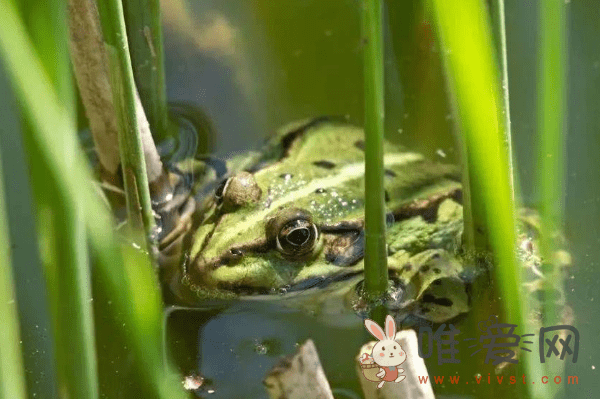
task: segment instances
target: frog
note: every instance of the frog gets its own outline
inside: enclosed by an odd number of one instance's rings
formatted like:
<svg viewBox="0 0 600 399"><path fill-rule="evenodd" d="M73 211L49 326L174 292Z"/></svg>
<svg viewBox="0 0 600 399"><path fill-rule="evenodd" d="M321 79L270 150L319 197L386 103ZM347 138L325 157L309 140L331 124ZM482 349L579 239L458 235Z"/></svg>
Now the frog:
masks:
<svg viewBox="0 0 600 399"><path fill-rule="evenodd" d="M212 301L271 299L302 305L303 309L318 315L366 314L369 308L362 289L364 281L365 217L364 130L343 120L324 117L295 122L280 129L261 151L252 151L232 157L225 162L206 156L187 171L201 177L195 188L193 206L187 203L179 224L161 243L161 277L171 303L183 306L197 306ZM488 268L464 256L462 247L463 219L461 171L458 166L427 158L400 145L384 141L384 198L386 210L386 234L389 287L385 300L387 308L400 322L417 320L428 323L443 323L468 313L472 300L471 285L490 273ZM186 248L184 256L173 256L175 243ZM535 255L523 252L523 260L532 266ZM523 234L522 241L530 240L531 234Z"/></svg>
<svg viewBox="0 0 600 399"><path fill-rule="evenodd" d="M167 256L161 265L162 276L173 303L192 307L210 300L275 297L279 300L302 299L304 308L316 313L340 312L344 310L361 311L364 274L365 221L364 130L345 121L327 117L291 123L278 131L262 150L239 155L221 163L209 158L195 174L199 175L211 170L212 178L204 178L196 191L193 214L186 218L185 238L188 248L182 260ZM462 192L460 167L428 159L386 140L383 154L389 278L388 307L398 314L440 323L466 313L469 308L469 285L477 273L460 258L462 230ZM169 253L169 246L161 244L161 252Z"/></svg>

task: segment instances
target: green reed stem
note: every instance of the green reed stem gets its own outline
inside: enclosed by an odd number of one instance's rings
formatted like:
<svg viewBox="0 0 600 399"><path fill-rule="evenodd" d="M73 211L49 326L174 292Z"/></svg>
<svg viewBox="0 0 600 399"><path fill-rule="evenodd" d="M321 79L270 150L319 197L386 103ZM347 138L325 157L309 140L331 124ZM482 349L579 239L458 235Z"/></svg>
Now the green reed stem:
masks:
<svg viewBox="0 0 600 399"><path fill-rule="evenodd" d="M168 113L166 92L164 57L160 5L160 0L123 0L123 5L134 77L153 135L156 141L164 139L168 136Z"/></svg>
<svg viewBox="0 0 600 399"><path fill-rule="evenodd" d="M365 128L366 141L365 150L365 234L366 238L365 259L365 288L368 295L375 297L383 295L387 291L388 285L387 252L385 236L385 210L383 178L384 174L383 153L384 131L384 69L383 46L383 5L381 0L366 0L362 6L362 26L365 42L363 54L364 76Z"/></svg>
<svg viewBox="0 0 600 399"><path fill-rule="evenodd" d="M98 2L99 13L109 62L109 68L115 109L119 116L118 120L120 124L119 141L120 152L129 221L134 230L144 229L148 238L152 236L155 229L155 222L152 209L146 167L136 111L136 88L133 76L123 13L122 5L120 0L106 0Z"/></svg>
<svg viewBox="0 0 600 399"><path fill-rule="evenodd" d="M526 311L526 298L522 290L521 277L522 270L517 260L515 210L510 152L508 148L507 117L503 116L502 107L507 105L503 100L494 52L489 16L483 0L464 0L458 8L454 2L442 0L431 0L433 14L441 42L449 88L453 98L454 110L465 145L466 160L462 159L467 170L471 205L471 217L476 230L483 229L483 237L475 237L475 249L482 250L490 246L496 262L493 271L506 317L509 322L525 327L529 324ZM524 358L526 369L531 376L541 377L543 371L538 361ZM535 396L540 396L541 384L531 385L526 389Z"/></svg>
<svg viewBox="0 0 600 399"><path fill-rule="evenodd" d="M106 305L114 319L126 315L127 325L121 325L119 332L126 338L127 348L124 356L133 353L140 381L131 381L151 388L154 393L152 397L167 398L185 398L181 389L168 380L170 371L163 362L160 292L152 268L148 266L147 255L130 245L123 250L116 242L113 233L114 228L111 216L92 187L92 175L86 158L79 146L72 121L60 102L16 11L6 0L0 0L2 11L0 15L0 55L10 76L24 112L32 126L33 137L41 151L40 155L47 166L47 173L53 177L56 190L71 201L81 206L87 234L97 262L95 270L102 290L113 303Z"/></svg>
<svg viewBox="0 0 600 399"><path fill-rule="evenodd" d="M508 152L506 146L506 134L501 109L502 99L499 87L490 28L486 9L480 0L466 0L459 10L444 0L432 0L433 8L445 59L445 66L461 132L467 145L469 182L473 201L481 201L474 209L474 217L486 227L494 253L499 262L499 267L495 267L505 298L519 298L519 279L520 271L515 258L516 241L515 230L515 209L513 199ZM521 320L520 308L509 307L508 312L512 320Z"/></svg>
<svg viewBox="0 0 600 399"><path fill-rule="evenodd" d="M8 229L7 215L4 200L4 186L2 174L1 153L0 155L0 313L2 317L0 324L0 397L5 398L23 399L27 398L26 391L25 374L21 350L20 331L12 274L12 267L10 255L11 250Z"/></svg>

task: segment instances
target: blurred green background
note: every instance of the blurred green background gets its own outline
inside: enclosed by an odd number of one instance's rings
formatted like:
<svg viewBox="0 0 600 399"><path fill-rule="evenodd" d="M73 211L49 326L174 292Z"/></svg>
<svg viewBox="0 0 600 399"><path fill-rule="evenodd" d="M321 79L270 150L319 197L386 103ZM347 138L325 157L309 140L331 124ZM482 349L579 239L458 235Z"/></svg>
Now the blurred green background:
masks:
<svg viewBox="0 0 600 399"><path fill-rule="evenodd" d="M290 121L320 115L341 115L360 125L363 119L361 42L358 0L325 1L297 0L280 1L256 0L245 2L218 0L163 0L168 99L174 101L189 101L201 106L211 118L218 133L215 151L221 156L256 147L278 127ZM566 155L565 232L573 258L572 275L568 278L567 290L581 338L578 363L567 365L566 375L579 375L579 385L565 387L567 395L577 398L596 397L600 387L600 350L596 340L600 335L599 289L600 281L600 9L597 0L573 0L567 4L568 63ZM423 5L418 2L389 2L386 17L386 134L388 138L434 158L458 159L458 148L453 133L454 122L446 96L439 46ZM24 154L16 102L4 71L0 69L0 107L2 114L0 137L16 287L28 383L36 389L28 393L38 398L56 397L50 322L37 246L32 244L36 233ZM525 204L535 207L541 199L533 178L539 169L535 149L538 143L536 106L538 55L538 1L506 0L506 9L508 65L513 142L519 186ZM335 360L336 351L328 350L330 358L324 361L328 375L341 367ZM266 317L265 331L274 328ZM467 393L478 396L476 389Z"/></svg>

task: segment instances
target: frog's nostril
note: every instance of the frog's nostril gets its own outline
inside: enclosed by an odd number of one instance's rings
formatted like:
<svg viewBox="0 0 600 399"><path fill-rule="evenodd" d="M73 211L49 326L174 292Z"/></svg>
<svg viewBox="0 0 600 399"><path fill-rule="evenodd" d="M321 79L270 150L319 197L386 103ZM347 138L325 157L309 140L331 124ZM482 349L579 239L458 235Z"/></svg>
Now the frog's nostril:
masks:
<svg viewBox="0 0 600 399"><path fill-rule="evenodd" d="M241 249L237 248L231 248L230 251L231 255L238 257L243 255L243 251Z"/></svg>

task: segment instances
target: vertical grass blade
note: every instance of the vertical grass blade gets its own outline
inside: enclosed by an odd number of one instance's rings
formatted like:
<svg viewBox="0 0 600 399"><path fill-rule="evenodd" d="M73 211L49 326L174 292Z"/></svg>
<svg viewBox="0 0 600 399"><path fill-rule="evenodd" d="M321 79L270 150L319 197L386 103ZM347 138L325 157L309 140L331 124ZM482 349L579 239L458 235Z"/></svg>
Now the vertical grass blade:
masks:
<svg viewBox="0 0 600 399"><path fill-rule="evenodd" d="M6 209L4 201L4 187L1 161L0 164L0 313L2 317L0 324L0 398L26 399L25 378L20 339L19 324L12 275L12 266L10 256L10 245Z"/></svg>
<svg viewBox="0 0 600 399"><path fill-rule="evenodd" d="M86 230L97 261L95 271L102 282L101 288L113 301L110 311L115 319L120 315L127 315L129 324L120 328L119 333L127 339L129 353L135 354L136 368L140 373L137 377L153 391L152 397L167 398L184 398L181 388L169 383L166 366L162 354L162 334L160 330L161 311L157 284L152 268L148 266L148 260L141 262L138 257L148 255L138 251L136 257L128 256L125 262L122 253L114 238L111 218L92 187L92 177L85 156L79 147L71 119L61 106L41 63L37 56L14 7L5 0L0 0L2 11L0 15L0 55L12 80L15 91L19 97L25 113L32 126L33 138L43 150L40 155L48 168L47 173L53 176L57 190L73 202L82 206ZM150 331L148 322L159 326ZM141 383L136 380L130 383Z"/></svg>
<svg viewBox="0 0 600 399"><path fill-rule="evenodd" d="M151 204L148 179L141 138L139 132L139 125L136 113L136 89L132 70L121 0L107 0L98 2L99 13L108 57L114 106L120 122L119 143L129 221L134 230L144 230L149 240L154 235L155 227L155 222Z"/></svg>
<svg viewBox="0 0 600 399"><path fill-rule="evenodd" d="M444 0L432 0L433 9L443 48L448 79L462 135L467 144L469 181L473 202L478 201L472 215L485 225L498 263L497 271L503 297L516 299L520 298L519 281L520 270L515 259L515 214L509 165L510 161L506 145L506 133L501 112L502 100L499 88L487 11L481 0L466 0L459 9ZM506 309L511 320L521 320L520 307L509 301Z"/></svg>
<svg viewBox="0 0 600 399"><path fill-rule="evenodd" d="M385 211L383 178L384 174L383 153L384 127L384 79L383 36L383 2L379 0L365 0L362 5L362 26L365 42L363 52L364 78L365 126L366 143L365 148L365 235L366 239L365 258L365 288L368 295L375 297L383 295L386 291L388 286L387 252L385 236Z"/></svg>
<svg viewBox="0 0 600 399"><path fill-rule="evenodd" d="M165 75L163 43L160 6L160 0L123 0L123 6L132 65L136 84L154 137L158 141L167 137L168 133L168 120Z"/></svg>
<svg viewBox="0 0 600 399"><path fill-rule="evenodd" d="M521 283L521 268L516 258L516 229L510 153L507 147L506 119L502 115L503 102L500 87L488 13L483 0L464 0L458 8L455 3L444 0L431 0L432 10L441 42L449 88L452 95L459 128L466 145L466 165L471 205L471 216L476 230L483 229L485 233L482 237L475 237L475 246L482 250L489 244L494 255L495 265L493 271L507 321L525 327L529 324L525 310L526 303ZM543 375L538 361L524 358L529 375L539 377ZM542 384L530 384L527 389L534 395L540 396L543 389Z"/></svg>
<svg viewBox="0 0 600 399"><path fill-rule="evenodd" d="M97 367L94 334L90 269L88 262L87 242L82 207L58 189L54 177L47 173L48 167L42 154L44 150L34 138L34 124L26 123L23 127L32 187L36 204L36 213L38 237L52 316L57 372L61 394L71 397L81 397L94 398L98 397ZM34 4L21 5L22 13L38 55L48 76L50 77L64 111L73 126L75 114L74 96L67 43L66 4L61 1L42 1L34 0ZM49 30L55 34L48 35Z"/></svg>

